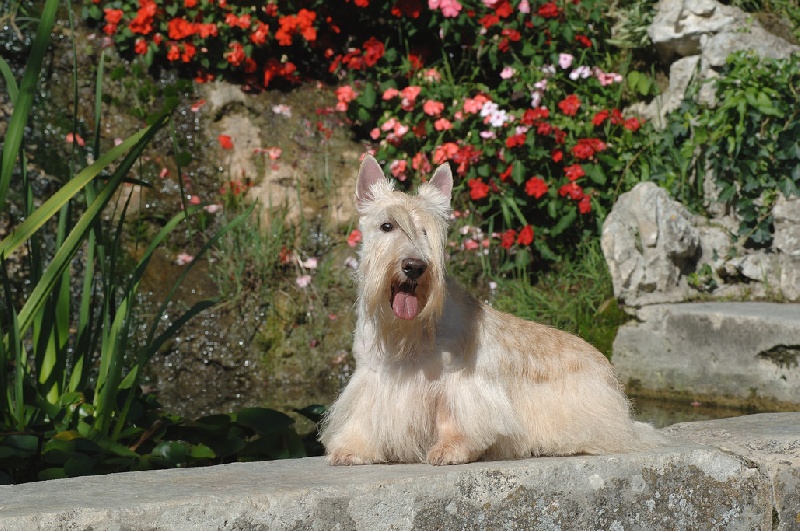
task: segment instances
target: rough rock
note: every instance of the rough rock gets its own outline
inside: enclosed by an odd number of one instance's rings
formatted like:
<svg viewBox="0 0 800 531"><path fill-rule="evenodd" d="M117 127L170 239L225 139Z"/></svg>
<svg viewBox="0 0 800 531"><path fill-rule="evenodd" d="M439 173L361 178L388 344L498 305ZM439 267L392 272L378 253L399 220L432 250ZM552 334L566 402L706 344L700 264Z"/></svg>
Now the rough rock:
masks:
<svg viewBox="0 0 800 531"><path fill-rule="evenodd" d="M612 362L622 381L632 394L712 401L722 404L748 405L758 408L800 409L800 304L789 304L754 302L705 302L645 306L637 311L638 320L627 323L620 328L614 342Z"/></svg>
<svg viewBox="0 0 800 531"><path fill-rule="evenodd" d="M681 204L671 199L666 191L652 182L637 184L630 192L622 194L606 219L602 231L601 244L612 277L615 295L627 305L634 306L650 303L682 300L689 291L682 273L694 266L700 247L698 233L691 220L692 216Z"/></svg>
<svg viewBox="0 0 800 531"><path fill-rule="evenodd" d="M774 505L773 530L795 530L800 526L800 440L798 432L799 413L777 413L745 416L733 419L724 419L704 422L684 423L666 428L665 433L678 438L717 447L723 451L746 457L755 462L759 468L770 480L774 490Z"/></svg>
<svg viewBox="0 0 800 531"><path fill-rule="evenodd" d="M800 197L793 197L788 199L780 193L773 208L774 235L773 248L780 252L790 256L800 257Z"/></svg>

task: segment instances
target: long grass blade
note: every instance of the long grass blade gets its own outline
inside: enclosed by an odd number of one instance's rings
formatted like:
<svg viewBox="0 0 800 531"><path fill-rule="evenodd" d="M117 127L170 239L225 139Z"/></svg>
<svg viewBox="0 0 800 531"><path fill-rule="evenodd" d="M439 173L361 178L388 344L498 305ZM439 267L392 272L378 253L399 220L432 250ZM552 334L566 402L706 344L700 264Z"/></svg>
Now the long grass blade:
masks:
<svg viewBox="0 0 800 531"><path fill-rule="evenodd" d="M6 131L0 164L0 205L4 204L13 173L13 168L18 156L29 114L32 107L35 89L46 53L60 0L47 0L41 14L37 31L19 88L11 118Z"/></svg>
<svg viewBox="0 0 800 531"><path fill-rule="evenodd" d="M6 258L15 250L23 244L49 219L53 216L76 194L85 186L98 176L101 172L115 160L136 145L139 152L163 124L166 118L162 116L158 126L154 125L134 134L117 146L111 149L94 163L83 170L46 201L24 221L11 232L0 244L0 256Z"/></svg>
<svg viewBox="0 0 800 531"><path fill-rule="evenodd" d="M149 128L142 134L133 135L137 140L134 146L97 196L94 202L90 205L77 222L62 246L56 253L50 264L19 314L20 329L23 335L30 325L33 317L39 310L54 287L56 280L68 266L89 229L95 222L135 161L155 134L165 123L168 116L164 114ZM71 197L78 189L72 190L74 183L79 184L86 181L79 178L81 174L64 186L70 189L63 196ZM4 256L7 249L4 245L0 254Z"/></svg>
<svg viewBox="0 0 800 531"><path fill-rule="evenodd" d="M11 104L14 105L19 91L18 85L11 69L7 62L0 56L0 74L2 74L6 86L6 90L9 96Z"/></svg>

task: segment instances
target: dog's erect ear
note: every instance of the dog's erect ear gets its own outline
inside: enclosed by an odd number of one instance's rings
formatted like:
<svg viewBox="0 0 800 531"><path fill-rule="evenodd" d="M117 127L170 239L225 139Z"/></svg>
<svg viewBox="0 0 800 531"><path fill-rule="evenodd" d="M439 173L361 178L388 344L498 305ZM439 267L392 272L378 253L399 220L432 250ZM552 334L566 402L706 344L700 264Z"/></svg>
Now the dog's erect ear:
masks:
<svg viewBox="0 0 800 531"><path fill-rule="evenodd" d="M356 200L359 205L365 202L369 202L374 198L371 189L374 184L386 178L380 166L374 157L370 154L366 154L363 159L359 170L356 189Z"/></svg>
<svg viewBox="0 0 800 531"><path fill-rule="evenodd" d="M444 196L450 199L453 186L453 179L451 170L448 163L444 163L437 168L429 183L439 190Z"/></svg>

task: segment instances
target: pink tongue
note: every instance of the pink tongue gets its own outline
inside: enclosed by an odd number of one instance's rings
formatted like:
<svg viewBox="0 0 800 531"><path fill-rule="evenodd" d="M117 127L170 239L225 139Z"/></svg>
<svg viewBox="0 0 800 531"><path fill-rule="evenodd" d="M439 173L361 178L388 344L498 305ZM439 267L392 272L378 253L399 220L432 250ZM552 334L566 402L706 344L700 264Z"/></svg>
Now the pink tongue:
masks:
<svg viewBox="0 0 800 531"><path fill-rule="evenodd" d="M393 312L398 318L406 320L414 319L418 314L418 300L416 296L410 293L399 291L397 291L394 295L392 303Z"/></svg>

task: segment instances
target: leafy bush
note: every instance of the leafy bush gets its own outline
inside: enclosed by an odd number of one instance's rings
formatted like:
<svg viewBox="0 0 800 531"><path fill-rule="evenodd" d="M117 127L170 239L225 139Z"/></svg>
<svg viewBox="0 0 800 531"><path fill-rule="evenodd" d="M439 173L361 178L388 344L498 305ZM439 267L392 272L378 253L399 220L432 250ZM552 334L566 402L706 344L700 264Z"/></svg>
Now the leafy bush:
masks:
<svg viewBox="0 0 800 531"><path fill-rule="evenodd" d="M741 243L757 247L768 247L772 240L772 208L779 192L788 197L797 195L800 181L800 124L798 118L797 95L800 90L800 64L794 59L778 60L762 59L753 54L741 52L730 56L720 76L711 81L714 85L715 104L698 103L691 93L683 103L681 108L670 116L668 125L654 151L646 157L662 166L652 176L682 201L698 210L702 210L706 203L703 181L707 174L712 175L718 192L718 200L730 206L740 221L738 235ZM669 159L661 159L666 145L671 145L677 156Z"/></svg>

